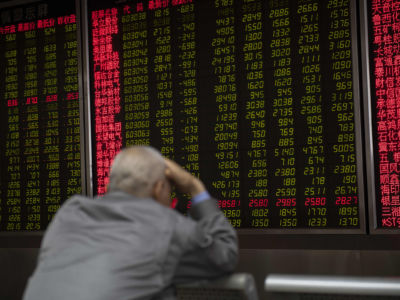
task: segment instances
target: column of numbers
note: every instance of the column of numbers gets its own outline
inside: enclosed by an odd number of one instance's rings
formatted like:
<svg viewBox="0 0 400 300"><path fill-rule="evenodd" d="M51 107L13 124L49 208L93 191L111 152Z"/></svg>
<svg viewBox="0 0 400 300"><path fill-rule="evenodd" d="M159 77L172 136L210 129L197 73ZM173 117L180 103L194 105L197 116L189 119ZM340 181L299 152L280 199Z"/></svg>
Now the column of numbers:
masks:
<svg viewBox="0 0 400 300"><path fill-rule="evenodd" d="M171 25L170 10L169 8L154 10L154 16L152 32L152 37L154 41L155 48L155 52L153 60L154 66L154 71L156 79L155 83L156 87L156 98L157 100L155 116L156 122L156 128L158 128L160 137L160 142L159 147L162 154L174 159L174 132L173 127L174 123L173 112L173 97L172 64L171 41Z"/></svg>
<svg viewBox="0 0 400 300"><path fill-rule="evenodd" d="M334 157L335 164L332 171L338 179L334 192L336 209L339 216L339 226L343 226L350 227L359 226L358 212L357 184L355 144L354 111L352 68L352 61L350 11L349 0L328 5L329 17L329 30L328 34L331 68L332 75L331 80L335 83L335 87L331 95L331 105L330 110L335 119L337 126L337 138L331 147Z"/></svg>
<svg viewBox="0 0 400 300"><path fill-rule="evenodd" d="M308 227L322 227L327 226L327 218L325 178L324 172L325 168L325 150L323 144L324 140L323 111L321 88L320 45L319 5L319 1L299 1L297 8L297 14L300 24L300 33L298 37L298 53L301 63L300 67L301 71L302 82L300 90L300 114L304 123L305 134L302 146L302 153L304 157L304 168L302 174L304 176L305 182L303 193L305 197L305 207Z"/></svg>
<svg viewBox="0 0 400 300"><path fill-rule="evenodd" d="M241 227L240 193L239 166L238 105L236 79L236 60L235 37L235 18L233 0L215 0L214 4L217 14L215 25L216 31L212 40L212 48L214 53L211 64L212 64L215 77L214 90L217 117L214 128L214 142L217 149L215 153L217 168L217 173L216 180L212 180L212 185L220 194L223 200L227 201L230 205L225 207L221 206L225 215L234 227Z"/></svg>
<svg viewBox="0 0 400 300"><path fill-rule="evenodd" d="M81 193L81 171L80 138L80 123L78 81L78 70L76 33L77 28L74 17L67 19L69 23L57 30L64 31L65 40L63 45L65 56L63 95L65 95L62 99L62 108L66 108L68 113L63 115L63 119L62 124L66 124L65 128L66 132L63 136L62 143L63 147L60 149L63 157L66 157L66 164L67 174L62 174L65 178L66 184L61 194L69 197L75 194ZM57 205L48 206L48 214L52 216L56 211Z"/></svg>
<svg viewBox="0 0 400 300"><path fill-rule="evenodd" d="M270 223L268 201L269 192L268 187L268 166L266 150L267 145L266 138L267 133L266 126L266 105L264 87L264 58L263 51L264 47L263 36L264 25L262 21L262 1L257 2L244 0L242 8L242 24L244 32L244 41L242 47L247 88L245 103L245 118L249 127L249 138L246 161L248 161L247 182L249 187L248 192L248 205L250 209L250 213L251 227L269 227Z"/></svg>
<svg viewBox="0 0 400 300"><path fill-rule="evenodd" d="M41 215L40 214L40 164L39 145L40 141L39 134L39 113L38 68L37 32L32 30L23 33L25 37L24 60L25 73L24 74L24 101L23 103L26 119L23 120L24 128L24 169L27 183L25 191L25 201L24 205L26 208L26 228L27 230L40 228Z"/></svg>
<svg viewBox="0 0 400 300"><path fill-rule="evenodd" d="M44 31L44 41L43 54L44 60L43 69L44 73L43 98L43 103L41 107L44 108L41 114L41 119L43 134L43 146L42 157L44 164L44 171L42 174L42 180L44 192L44 201L43 214L47 216L45 221L49 221L52 215L59 206L61 200L60 175L60 139L59 116L59 101L58 96L59 90L58 85L57 52L61 52L60 46L57 48L55 28L46 28Z"/></svg>
<svg viewBox="0 0 400 300"><path fill-rule="evenodd" d="M138 13L129 14L122 17L122 28L123 32L122 37L122 47L125 51L123 58L123 69L124 79L123 96L125 116L125 146L136 145L150 145L150 108L149 93L147 92L149 80L148 67L148 51L147 40L148 36L147 23L147 12L136 12Z"/></svg>
<svg viewBox="0 0 400 300"><path fill-rule="evenodd" d="M20 119L21 121L20 109L18 106L18 71L17 58L18 52L16 42L16 33L10 33L5 36L5 41L4 46L5 50L4 55L1 59L5 62L4 67L6 76L5 81L4 98L6 101L2 105L7 106L7 110L8 128L6 128L6 142L5 155L7 162L4 167L7 172L7 180L5 188L3 206L5 211L3 212L4 216L3 224L8 224L1 230L17 230L21 228L20 222L16 224L12 221L18 219L21 213L21 176L20 153L21 149L20 138Z"/></svg>
<svg viewBox="0 0 400 300"><path fill-rule="evenodd" d="M176 80L178 81L177 96L178 101L177 107L181 116L177 122L178 137L182 137L180 141L184 146L178 150L182 153L182 157L177 158L185 169L195 175L199 177L199 130L198 107L198 94L196 72L197 72L196 65L196 26L195 19L194 4L186 4L176 8L176 19L178 22L177 30L175 31L177 40L177 75Z"/></svg>
<svg viewBox="0 0 400 300"><path fill-rule="evenodd" d="M294 106L292 82L292 70L291 45L290 10L288 6L280 6L278 2L268 11L268 16L272 25L272 38L269 45L271 53L273 78L272 116L273 121L273 125L277 130L277 143L274 148L274 159L277 167L272 175L277 184L274 190L274 203L278 210L279 214L279 227L293 227L297 226L296 181L296 177L294 138Z"/></svg>

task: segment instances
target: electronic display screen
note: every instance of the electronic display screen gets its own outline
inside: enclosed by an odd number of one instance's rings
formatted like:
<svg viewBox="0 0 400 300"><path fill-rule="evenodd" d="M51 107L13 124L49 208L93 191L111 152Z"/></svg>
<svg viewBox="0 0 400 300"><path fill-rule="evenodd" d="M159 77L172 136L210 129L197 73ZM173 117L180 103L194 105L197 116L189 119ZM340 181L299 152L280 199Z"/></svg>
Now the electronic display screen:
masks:
<svg viewBox="0 0 400 300"><path fill-rule="evenodd" d="M400 22L398 18L400 11L400 0L391 1L371 0L369 4L369 32L371 83L371 98L373 141L374 149L375 189L376 201L375 205L376 213L376 224L378 228L389 229L400 228L400 184L399 180L400 168L400 146L399 142L400 118L400 50L399 46L400 36Z"/></svg>
<svg viewBox="0 0 400 300"><path fill-rule="evenodd" d="M62 1L62 5L55 1L42 1L14 7L0 7L0 142L0 231L25 231L44 230L62 202L74 193L81 193L80 132L78 85L77 32L74 1Z"/></svg>
<svg viewBox="0 0 400 300"><path fill-rule="evenodd" d="M219 200L219 205L234 227L261 229L308 229L363 229L363 199L360 195L361 180L358 118L360 110L354 91L359 86L352 70L358 55L354 52L352 1L346 0L235 0L190 0L108 1L90 0L88 10L93 136L93 168L95 194L105 194L110 165L115 154L123 147L131 145L152 145L204 181L210 193ZM179 200L177 209L184 212L191 203L184 195L175 195Z"/></svg>

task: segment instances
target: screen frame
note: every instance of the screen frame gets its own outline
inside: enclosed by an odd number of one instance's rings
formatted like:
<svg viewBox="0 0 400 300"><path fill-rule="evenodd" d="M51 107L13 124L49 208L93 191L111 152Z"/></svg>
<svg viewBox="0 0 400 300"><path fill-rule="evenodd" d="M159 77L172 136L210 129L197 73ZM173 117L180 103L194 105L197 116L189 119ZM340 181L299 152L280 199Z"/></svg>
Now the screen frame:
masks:
<svg viewBox="0 0 400 300"><path fill-rule="evenodd" d="M83 121L84 127L84 131L81 135L81 141L85 147L81 147L81 157L84 157L86 163L82 165L82 176L85 177L85 191L84 195L91 197L93 197L93 181L94 181L92 169L93 163L91 137L92 131L91 114L90 116L91 105L90 82L89 38L88 15L87 1L75 0L77 9L77 18L79 33L78 46L80 53L78 51L80 65L79 72L80 79L79 81L81 112L81 121ZM82 179L82 185L84 182Z"/></svg>
<svg viewBox="0 0 400 300"><path fill-rule="evenodd" d="M355 138L357 174L357 183L359 203L359 228L352 229L346 228L320 228L316 229L310 228L267 229L247 228L237 228L236 230L239 235L272 235L279 234L296 235L300 234L304 235L329 234L367 234L366 221L366 208L365 201L367 201L364 190L365 186L363 152L363 146L361 104L362 104L360 92L359 71L360 73L359 60L358 26L358 9L356 0L350 0L351 38L353 87L353 91ZM87 53L83 53L88 60L89 54L89 27L88 22L90 15L87 0L82 0L82 10L83 22L86 26L84 35L87 35L83 45L87 45ZM91 183L88 195L93 197L94 193L94 179L91 169L96 166L93 160L93 155L90 155L90 162L87 166L87 174L91 174ZM88 68L83 79L88 81L87 100L87 108L90 109L90 70L88 61L87 65L83 66ZM88 135L87 143L89 144L87 151L91 153L94 141L90 135ZM92 126L90 118L90 110L87 115L86 126Z"/></svg>
<svg viewBox="0 0 400 300"><path fill-rule="evenodd" d="M366 4L364 0L358 9L356 0L350 0L351 26L352 52L353 93L355 124L356 147L358 187L359 199L359 214L360 228L356 229L341 229L337 228L333 229L314 229L310 228L288 229L237 229L238 234L243 236L252 235L269 235L280 234L295 235L299 234L312 235L320 234L324 235L329 234L366 234L365 201L367 201L364 191L363 161L361 112L360 108L359 75L360 69L358 63L359 58L358 43L358 31L357 12L363 15ZM78 69L79 99L80 111L81 179L82 194L91 197L93 196L93 176L92 169L93 165L91 132L92 128L90 112L91 103L90 94L90 83L89 40L89 28L88 24L89 16L87 0L75 0L75 6L77 18ZM368 49L368 39L363 38L365 23L364 18L360 18L361 40L360 46L362 54ZM8 236L13 235L43 235L44 231L26 231L0 232L0 235L4 235ZM0 4L1 8L40 2L36 0L22 0L18 1L10 1ZM370 166L371 161L366 158L367 171L366 175L371 173ZM362 72L363 86L365 92L365 84L367 84L364 75L370 76L366 72ZM365 157L370 158L373 153L368 152L368 143L366 143L365 148L367 152ZM370 176L367 175L369 196L371 192ZM371 217L371 197L369 197L368 202L370 209L370 219ZM370 104L364 95L364 103ZM363 62L368 60L362 55L361 57ZM366 140L371 137L366 133ZM376 216L372 219L376 224ZM370 105L364 106L370 109ZM382 233L388 233L387 229Z"/></svg>
<svg viewBox="0 0 400 300"><path fill-rule="evenodd" d="M275 246L263 247L254 247L260 235L265 236L265 241L278 239L277 234L285 234L284 239L290 239L291 234L293 244L304 244L298 240L302 235L307 239L322 237L316 244L314 239L314 250L317 243L324 249L331 249L331 247L323 247L323 239L328 239L330 234L355 234L355 240L360 239L367 243L366 239L375 239L372 235L379 235L386 240L389 236L385 236L399 233L399 229L385 229L377 228L375 181L374 153L373 146L370 72L369 55L368 10L368 0L360 0L358 8L355 0L351 0L351 20L353 75L354 106L358 108L363 104L363 114L355 110L355 125L358 185L360 200L360 229L275 229L264 230L260 229L238 229L237 231L244 244L253 245L249 248L260 248L264 249ZM90 112L90 97L88 31L87 0L75 0L77 20L78 66L78 73L81 131L81 169L82 195L93 196L92 154L90 133L91 129ZM10 232L2 231L0 235L2 247L17 247L25 243L19 238L32 237L35 242L27 247L37 247L45 231L14 231ZM0 8L3 8L40 2L36 0L18 0L0 3ZM368 229L366 225L366 207L368 203ZM363 149L365 156L365 173L363 173ZM361 132L362 124L365 129L363 143ZM358 87L362 88L362 99L359 100L360 95ZM360 41L359 44L357 31L359 25ZM9 238L16 243L5 243ZM343 237L348 243L353 244L347 237ZM363 125L360 120L363 115L364 119ZM359 15L359 22L357 22L357 11ZM358 68L358 59L362 64ZM364 191L364 181L367 185ZM361 76L362 83L358 82ZM374 247L381 248L375 244ZM337 237L340 241L343 238Z"/></svg>
<svg viewBox="0 0 400 300"><path fill-rule="evenodd" d="M370 49L369 45L370 40L369 27L369 7L368 0L362 0L360 3L360 27L361 49L361 56L362 66L366 68L361 71L362 79L364 110L365 145L366 169L368 199L369 221L369 233L373 235L386 234L400 234L400 229L390 228L378 228L378 216L376 207L377 203L376 187L377 185L375 158L375 148L373 116L372 101L372 87L371 80L373 80L371 73L374 67L370 65Z"/></svg>
<svg viewBox="0 0 400 300"><path fill-rule="evenodd" d="M84 36L86 32L82 30L82 21L81 3L86 1L74 0L67 0L75 3L75 9L77 29L77 48L78 70L78 86L79 98L80 126L79 124L80 132L80 150L81 160L80 158L81 166L81 195L87 195L90 190L91 177L87 177L87 166L90 161L90 154L86 149L88 146L86 135L91 133L87 129L85 116L86 114L85 109L84 96L82 92L83 90L84 79L83 64L84 63L82 45L85 43L81 33L82 31ZM0 231L0 238L19 237L32 237L36 240L43 237L46 230L29 231L25 230L17 231ZM41 2L50 2L50 0L18 0L14 1L11 1L0 3L0 9L25 5Z"/></svg>

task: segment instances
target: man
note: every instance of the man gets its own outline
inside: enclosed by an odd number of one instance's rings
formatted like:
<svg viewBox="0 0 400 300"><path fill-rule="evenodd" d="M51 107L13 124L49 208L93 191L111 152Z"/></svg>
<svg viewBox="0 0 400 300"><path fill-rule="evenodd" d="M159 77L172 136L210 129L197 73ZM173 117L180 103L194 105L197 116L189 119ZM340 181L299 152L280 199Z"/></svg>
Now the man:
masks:
<svg viewBox="0 0 400 300"><path fill-rule="evenodd" d="M76 195L64 203L49 226L43 239L37 267L29 282L24 296L24 300L75 300L171 299L175 299L173 284L216 277L233 271L237 261L237 238L235 232L216 205L216 201L210 198L202 182L172 161L163 158L160 153L152 148L143 146L134 146L121 151L116 157L112 166L107 194L94 200ZM191 218L186 217L169 208L171 200L171 183L175 185L180 192L190 194L192 198Z"/></svg>

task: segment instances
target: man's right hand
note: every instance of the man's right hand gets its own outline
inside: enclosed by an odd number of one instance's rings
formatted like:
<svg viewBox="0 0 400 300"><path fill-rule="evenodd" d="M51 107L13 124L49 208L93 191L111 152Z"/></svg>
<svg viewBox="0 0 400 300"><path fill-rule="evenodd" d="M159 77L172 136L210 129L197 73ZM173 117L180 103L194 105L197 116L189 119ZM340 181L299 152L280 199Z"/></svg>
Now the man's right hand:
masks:
<svg viewBox="0 0 400 300"><path fill-rule="evenodd" d="M177 187L180 192L189 194L192 198L198 194L206 190L204 185L201 180L185 170L183 168L173 161L165 158L166 165L166 169L165 173L167 178Z"/></svg>

